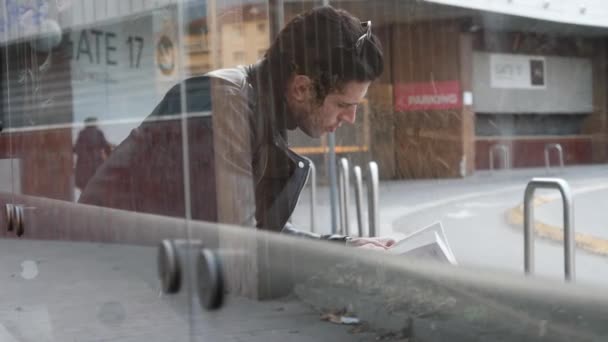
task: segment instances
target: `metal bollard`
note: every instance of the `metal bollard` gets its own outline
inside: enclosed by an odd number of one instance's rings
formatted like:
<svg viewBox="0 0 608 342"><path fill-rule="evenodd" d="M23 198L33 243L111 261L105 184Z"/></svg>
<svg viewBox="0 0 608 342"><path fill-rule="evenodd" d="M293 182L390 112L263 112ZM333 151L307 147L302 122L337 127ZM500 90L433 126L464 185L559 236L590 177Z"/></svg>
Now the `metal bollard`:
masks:
<svg viewBox="0 0 608 342"><path fill-rule="evenodd" d="M549 153L551 149L553 149L557 150L558 154L559 161L561 169L563 170L564 166L563 150L561 144L557 143L552 143L550 144L546 144L545 147L544 151L545 163L546 172L549 173L550 167L550 158Z"/></svg>
<svg viewBox="0 0 608 342"><path fill-rule="evenodd" d="M350 231L348 209L350 205L350 199L349 164L347 158L341 158L339 163L340 163L338 170L339 170L339 175L338 179L339 183L340 225L342 234L348 235Z"/></svg>
<svg viewBox="0 0 608 342"><path fill-rule="evenodd" d="M504 168L509 168L511 167L510 163L510 159L509 150L507 146L503 144L496 144L491 147L490 148L489 155L490 161L489 159L490 169L492 172L494 169L494 150L498 150L502 151L503 161Z"/></svg>
<svg viewBox="0 0 608 342"><path fill-rule="evenodd" d="M311 214L310 226L311 232L315 233L316 227L316 205L317 201L316 200L316 190L317 185L316 176L316 168L314 163L309 159L310 171L310 216Z"/></svg>
<svg viewBox="0 0 608 342"><path fill-rule="evenodd" d="M532 201L534 193L537 188L554 189L559 190L562 197L563 205L564 233L564 263L565 277L566 281L575 281L575 252L573 200L570 188L568 184L565 180L557 178L533 178L528 184L525 190L524 201L524 268L526 275L534 274L534 266L532 262L534 258L534 232L532 227L534 220Z"/></svg>
<svg viewBox="0 0 608 342"><path fill-rule="evenodd" d="M378 167L377 162L371 161L368 167L368 211L369 222L368 227L368 236L372 237L376 235L379 224L378 208L379 204L379 178Z"/></svg>
<svg viewBox="0 0 608 342"><path fill-rule="evenodd" d="M344 212L343 201L344 203L343 194L343 189L344 187L342 173L342 167L338 165L337 172L337 182L338 188L337 195L338 209L338 227L337 231L332 233L342 234L343 230Z"/></svg>
<svg viewBox="0 0 608 342"><path fill-rule="evenodd" d="M328 133L328 144L329 149L327 157L328 172L329 182L329 197L330 201L331 223L331 233L336 234L338 230L339 212L339 180L336 179L336 166L335 143L335 133ZM338 192L338 198L336 202L336 192Z"/></svg>
<svg viewBox="0 0 608 342"><path fill-rule="evenodd" d="M362 206L363 206L362 172L360 166L355 166L353 169L355 180L355 195L356 209L358 228L358 234L360 237L364 236L363 220L363 216L362 214L363 210Z"/></svg>

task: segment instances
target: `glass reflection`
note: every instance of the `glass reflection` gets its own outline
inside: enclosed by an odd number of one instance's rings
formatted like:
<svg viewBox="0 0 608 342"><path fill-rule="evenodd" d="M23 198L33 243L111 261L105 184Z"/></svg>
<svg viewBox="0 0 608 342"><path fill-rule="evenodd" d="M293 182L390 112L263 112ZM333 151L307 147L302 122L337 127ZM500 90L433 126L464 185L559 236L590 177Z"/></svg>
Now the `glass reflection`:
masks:
<svg viewBox="0 0 608 342"><path fill-rule="evenodd" d="M606 178L606 27L600 15L608 10L602 2L488 1L473 7L467 0L419 1L410 0L332 1L333 8L316 8L320 1L89 1L5 0L0 7L0 51L3 131L0 137L0 204L7 205L0 216L1 283L0 340L424 340L575 340L604 341L607 333L602 320L608 308L599 290L585 284L606 284L607 233L601 229ZM570 183L576 196L577 282L563 285L562 208L554 195L540 191L536 201L537 275L523 279L522 193L527 182L535 176L561 177ZM330 166L328 132L335 133L336 153L364 171L375 160L381 177L378 236L369 238L366 212L356 218L352 209L339 220L343 228L332 225L328 183ZM209 313L199 303L208 298L200 268L203 251L219 256L227 301L221 311ZM156 245L163 240L174 243L183 287L175 294L160 293ZM392 255L394 242L438 220L442 223L428 250L403 256ZM318 201L311 204L305 188L312 161L319 172ZM427 262L444 251L453 267ZM350 236L356 222L362 223L360 233ZM309 221L317 220L317 232L310 233ZM492 273L495 268L515 274Z"/></svg>
<svg viewBox="0 0 608 342"><path fill-rule="evenodd" d="M76 156L76 164L74 172L75 176L75 186L82 191L93 176L98 168L111 154L112 147L106 139L104 134L97 126L97 118L91 117L84 120L85 127L79 133L74 146L74 153Z"/></svg>

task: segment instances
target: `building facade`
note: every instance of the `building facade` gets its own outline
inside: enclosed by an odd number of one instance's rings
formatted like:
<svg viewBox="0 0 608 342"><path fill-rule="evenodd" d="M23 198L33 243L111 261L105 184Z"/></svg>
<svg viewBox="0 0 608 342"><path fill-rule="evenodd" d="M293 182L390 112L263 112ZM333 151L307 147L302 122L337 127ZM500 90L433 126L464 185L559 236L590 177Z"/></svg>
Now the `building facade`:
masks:
<svg viewBox="0 0 608 342"><path fill-rule="evenodd" d="M383 179L403 179L465 177L490 167L543 167L547 147L551 164L559 162L553 144L561 146L565 165L604 163L608 160L607 139L608 132L606 96L606 25L599 19L608 6L600 1L587 1L585 7L549 1L411 1L384 0L372 2L338 1L330 3L371 22L384 47L386 66L383 76L370 88L368 98L359 110L360 119L354 126L341 128L336 135L338 155L350 157L355 163L378 161ZM2 174L10 176L10 191L74 200L72 147L85 118L96 117L110 142L116 146L151 112L169 88L181 80L217 68L252 63L262 57L271 39L271 28L320 3L309 1L284 1L282 15L277 17L274 2L240 4L193 1L120 2L109 1L7 2L1 17L4 29L1 41L3 104L5 134L0 137L0 150L4 164ZM324 177L328 149L326 140L311 140L295 131L290 135L291 147L315 160Z"/></svg>

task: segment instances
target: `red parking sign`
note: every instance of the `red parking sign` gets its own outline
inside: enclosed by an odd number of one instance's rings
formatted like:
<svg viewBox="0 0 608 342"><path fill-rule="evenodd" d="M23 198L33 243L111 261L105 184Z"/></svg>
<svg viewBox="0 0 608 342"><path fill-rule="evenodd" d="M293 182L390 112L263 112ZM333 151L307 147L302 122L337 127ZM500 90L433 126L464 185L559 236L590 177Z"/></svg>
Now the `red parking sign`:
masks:
<svg viewBox="0 0 608 342"><path fill-rule="evenodd" d="M400 83L395 86L394 97L395 95L395 111L401 111L430 110L438 110L462 108L462 100L461 96L460 85L458 81L441 81L439 82L409 83Z"/></svg>

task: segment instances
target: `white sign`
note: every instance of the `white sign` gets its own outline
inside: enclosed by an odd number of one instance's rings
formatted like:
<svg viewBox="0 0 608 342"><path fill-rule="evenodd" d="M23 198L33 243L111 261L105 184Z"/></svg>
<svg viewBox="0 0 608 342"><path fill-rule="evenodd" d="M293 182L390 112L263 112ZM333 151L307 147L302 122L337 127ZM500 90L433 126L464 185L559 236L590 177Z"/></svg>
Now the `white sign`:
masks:
<svg viewBox="0 0 608 342"><path fill-rule="evenodd" d="M490 83L492 88L525 89L546 89L546 65L544 57L507 54L490 54Z"/></svg>
<svg viewBox="0 0 608 342"><path fill-rule="evenodd" d="M608 3L604 0L568 1L532 0L519 0L515 1L511 0L425 0L428 2L497 13L543 20L560 23L565 23L588 26L608 27L605 14L608 9Z"/></svg>

